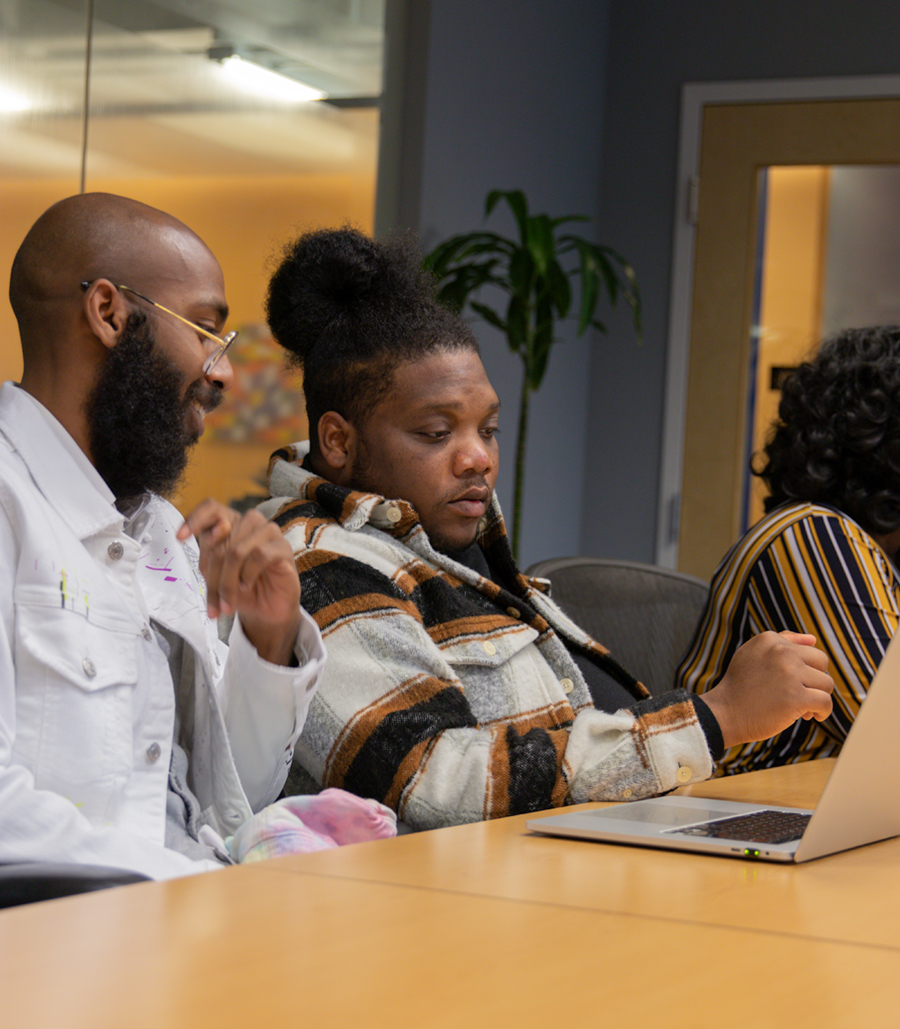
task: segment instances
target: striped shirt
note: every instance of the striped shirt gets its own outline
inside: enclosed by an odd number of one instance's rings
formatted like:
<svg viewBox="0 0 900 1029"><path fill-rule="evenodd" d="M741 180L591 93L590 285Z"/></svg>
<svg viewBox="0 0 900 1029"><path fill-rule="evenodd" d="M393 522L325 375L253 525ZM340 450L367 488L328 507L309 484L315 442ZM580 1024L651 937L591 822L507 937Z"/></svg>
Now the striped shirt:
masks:
<svg viewBox="0 0 900 1029"><path fill-rule="evenodd" d="M654 698L546 596L547 583L523 576L514 565L496 498L484 518L478 540L492 577L434 550L411 504L331 484L301 466L307 446L298 443L273 455L269 483L273 499L263 506L292 543L302 588L302 603L320 627L329 655L294 758L318 785L337 786L392 806L407 825L421 829L539 810L575 801L636 799L709 777L714 766L694 697L679 690ZM572 651L583 654L634 698L631 705L614 713L596 710Z"/></svg>
<svg viewBox="0 0 900 1029"><path fill-rule="evenodd" d="M716 769L721 775L836 755L900 620L900 579L896 568L876 542L859 525L834 508L808 503L783 505L759 521L728 553L713 576L710 597L691 645L678 670L675 683L701 694L718 684L737 648L759 632L788 630L812 634L828 657L828 670L835 682L833 715L823 723L800 721L770 740L730 748Z"/></svg>

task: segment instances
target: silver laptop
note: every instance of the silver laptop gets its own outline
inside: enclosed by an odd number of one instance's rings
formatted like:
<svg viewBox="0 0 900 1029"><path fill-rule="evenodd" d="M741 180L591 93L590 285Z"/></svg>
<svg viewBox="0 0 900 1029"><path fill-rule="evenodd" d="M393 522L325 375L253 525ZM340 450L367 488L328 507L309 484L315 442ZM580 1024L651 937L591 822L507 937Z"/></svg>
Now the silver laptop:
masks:
<svg viewBox="0 0 900 1029"><path fill-rule="evenodd" d="M767 861L801 862L900 835L900 641L895 637L889 646L814 811L693 797L670 796L621 804L606 808L535 818L526 823L530 830L543 834L700 852Z"/></svg>

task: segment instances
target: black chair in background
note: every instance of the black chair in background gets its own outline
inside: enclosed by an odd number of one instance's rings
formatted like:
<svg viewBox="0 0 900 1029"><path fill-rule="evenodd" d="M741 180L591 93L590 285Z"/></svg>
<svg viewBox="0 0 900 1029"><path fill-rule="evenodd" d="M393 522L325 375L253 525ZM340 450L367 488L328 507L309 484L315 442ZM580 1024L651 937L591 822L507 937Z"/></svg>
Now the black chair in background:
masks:
<svg viewBox="0 0 900 1029"><path fill-rule="evenodd" d="M149 880L147 876L139 873L103 866L37 862L30 863L0 864L0 908L8 907L89 892Z"/></svg>
<svg viewBox="0 0 900 1029"><path fill-rule="evenodd" d="M675 669L690 643L709 594L709 585L696 577L651 565L627 561L586 557L565 557L540 561L529 568L526 574L550 580L552 597L575 622L610 650L613 657L644 684L653 695L673 689Z"/></svg>

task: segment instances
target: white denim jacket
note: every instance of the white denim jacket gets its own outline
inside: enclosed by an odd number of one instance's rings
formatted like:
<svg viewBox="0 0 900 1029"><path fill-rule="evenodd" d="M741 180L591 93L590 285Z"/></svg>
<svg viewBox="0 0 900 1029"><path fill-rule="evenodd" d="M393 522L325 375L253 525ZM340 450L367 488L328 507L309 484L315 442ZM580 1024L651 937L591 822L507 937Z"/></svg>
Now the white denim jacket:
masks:
<svg viewBox="0 0 900 1029"><path fill-rule="evenodd" d="M202 821L224 837L279 794L325 657L318 629L306 615L295 647L300 667L284 669L261 660L236 621L228 648L217 639L215 623L208 619L194 540L183 546L174 536L182 518L168 502L153 496L127 535L109 489L66 431L39 403L11 382L0 387L0 576L7 585L0 592L0 862L44 860L102 864L133 869L159 879L218 866L213 862L195 861L164 847L168 774L179 695L180 741L190 755L189 784L201 804ZM151 620L182 639L175 678L150 624Z"/></svg>

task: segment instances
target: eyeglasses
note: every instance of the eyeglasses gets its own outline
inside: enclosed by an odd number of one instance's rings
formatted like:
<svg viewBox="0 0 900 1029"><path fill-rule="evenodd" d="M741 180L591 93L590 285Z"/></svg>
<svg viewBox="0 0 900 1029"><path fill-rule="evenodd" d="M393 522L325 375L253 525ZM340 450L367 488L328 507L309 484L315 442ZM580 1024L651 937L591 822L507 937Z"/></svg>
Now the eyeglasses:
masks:
<svg viewBox="0 0 900 1029"><path fill-rule="evenodd" d="M166 313L192 328L196 332L209 339L217 345L217 349L209 355L203 365L202 371L204 375L208 375L233 343L238 334L236 329L221 337L153 300L143 294L124 284L114 283L117 289L132 293L152 306ZM81 281L81 288L86 291L92 283L89 281Z"/></svg>

